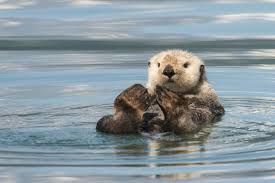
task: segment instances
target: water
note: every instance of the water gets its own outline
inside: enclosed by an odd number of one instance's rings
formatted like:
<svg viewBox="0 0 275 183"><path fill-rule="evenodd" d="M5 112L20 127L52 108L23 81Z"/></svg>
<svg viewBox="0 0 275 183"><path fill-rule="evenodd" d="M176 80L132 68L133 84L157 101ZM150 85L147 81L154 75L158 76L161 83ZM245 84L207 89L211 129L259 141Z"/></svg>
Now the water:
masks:
<svg viewBox="0 0 275 183"><path fill-rule="evenodd" d="M175 1L175 5L160 4L155 8L143 1L134 5L121 0L120 5L114 3L107 6L71 7L53 1L49 4L40 2L33 4L34 8L19 4L22 9L12 9L0 13L3 23L5 19L22 22L21 28L15 27L16 23L4 24L14 26L1 29L0 51L0 182L150 182L184 181L189 182L274 182L275 174L275 42L272 36L274 24L274 15L269 13L275 8L272 1L245 3L245 1L202 1L194 3ZM139 135L113 135L96 132L95 127L97 120L104 115L112 113L112 101L122 90L135 83L145 84L147 79L147 60L156 53L169 48L183 48L193 52L205 61L208 78L220 97L226 111L222 121L208 126L197 134L179 136L171 135L152 138ZM94 15L98 20L91 19L91 24L69 18L92 18L87 15ZM83 37L87 31L93 31L88 38ZM100 15L100 11L111 11L110 14ZM43 12L36 18L36 8ZM87 3L87 1L72 1L76 3ZM61 16L60 20L51 19ZM94 31L91 25L97 26ZM184 10L178 5L184 5ZM174 21L166 23L167 19ZM184 25L178 23L183 20Z"/></svg>
<svg viewBox="0 0 275 183"><path fill-rule="evenodd" d="M217 91L226 109L226 114L222 121L204 129L198 134L180 137L170 136L159 139L152 139L138 135L108 135L94 131L96 122L101 116L112 113L112 102L115 96L126 87L134 83L146 83L146 59L155 53L154 51L140 52L129 50L119 52L108 51L0 51L2 59L0 79L1 83L0 103L1 107L0 149L1 179L6 181L13 180L25 182L33 181L60 182L70 181L83 182L87 180L108 181L122 181L133 182L147 180L151 182L163 180L189 180L194 182L204 180L213 181L237 179L239 181L256 180L263 178L274 179L275 123L274 119L275 115L275 78L274 65L257 64L242 66L237 65L227 66L220 66L211 65L207 67L208 78ZM197 54L207 61L218 55L224 55L217 58L221 62L227 60L226 53L218 52L198 51ZM229 51L236 58L245 57L248 62L254 58L250 57L249 51L235 52ZM267 50L254 50L263 53Z"/></svg>

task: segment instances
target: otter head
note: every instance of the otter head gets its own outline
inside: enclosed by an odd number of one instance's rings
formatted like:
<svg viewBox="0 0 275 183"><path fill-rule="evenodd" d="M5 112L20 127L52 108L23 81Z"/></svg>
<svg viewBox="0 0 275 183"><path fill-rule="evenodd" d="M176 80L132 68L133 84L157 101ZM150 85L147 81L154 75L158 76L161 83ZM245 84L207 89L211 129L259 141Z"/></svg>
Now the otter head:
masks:
<svg viewBox="0 0 275 183"><path fill-rule="evenodd" d="M152 57L148 63L148 80L147 87L150 94L154 94L156 86L159 85L164 87L172 91L186 93L190 92L195 90L199 84L206 80L204 67L204 63L197 57L190 53L186 51L176 50L168 50L170 51L165 51L158 54Z"/></svg>

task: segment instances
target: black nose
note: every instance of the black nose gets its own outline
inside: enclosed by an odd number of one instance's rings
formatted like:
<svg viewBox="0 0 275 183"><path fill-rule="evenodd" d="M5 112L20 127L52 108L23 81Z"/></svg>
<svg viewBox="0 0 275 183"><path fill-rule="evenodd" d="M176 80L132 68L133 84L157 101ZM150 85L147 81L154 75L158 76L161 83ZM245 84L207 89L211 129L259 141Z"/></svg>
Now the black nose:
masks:
<svg viewBox="0 0 275 183"><path fill-rule="evenodd" d="M167 65L164 69L163 71L163 75L164 75L170 78L174 75L175 75L175 73L172 66L171 65Z"/></svg>

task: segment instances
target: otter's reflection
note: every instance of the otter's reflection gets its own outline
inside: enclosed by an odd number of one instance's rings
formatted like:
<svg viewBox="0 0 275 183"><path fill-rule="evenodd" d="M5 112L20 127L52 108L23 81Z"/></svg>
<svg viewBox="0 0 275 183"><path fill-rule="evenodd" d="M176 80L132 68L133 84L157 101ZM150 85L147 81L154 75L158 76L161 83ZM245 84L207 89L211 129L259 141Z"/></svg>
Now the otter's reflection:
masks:
<svg viewBox="0 0 275 183"><path fill-rule="evenodd" d="M209 125L196 134L193 134L177 136L173 134L164 134L157 137L153 136L149 138L144 136L142 143L138 144L134 144L117 146L116 149L117 155L125 157L135 157L139 159L138 165L132 165L136 166L148 167L150 172L150 168L152 168L152 174L149 176L152 178L162 178L183 179L187 179L199 176L199 172L183 173L174 173L170 172L167 168L167 172L163 172L163 168L161 171L161 167L178 167L179 169L188 166L201 165L207 162L190 162L190 159L192 159L196 156L204 156L201 153L205 152L206 150L204 145L208 138L211 133L211 125ZM146 174L150 174L151 173L146 171ZM179 161L175 161L179 158ZM171 161L168 160L171 159Z"/></svg>
<svg viewBox="0 0 275 183"><path fill-rule="evenodd" d="M195 164L185 162L183 157L182 161L175 163L174 162L162 164L163 163L159 163L158 159L162 156L173 156L183 154L189 157L194 154L198 152L204 152L205 150L204 145L208 138L211 132L211 128L209 127L204 129L200 133L196 134L183 135L176 137L172 134L165 137L166 140L162 140L148 139L148 155L152 160L156 160L149 163L148 162L148 166L153 168L165 166L181 166L181 167L194 165ZM168 172L163 174L154 174L149 177L154 178L160 178L183 179L189 179L201 176L199 172L183 173L170 173ZM169 139L173 139L170 142Z"/></svg>

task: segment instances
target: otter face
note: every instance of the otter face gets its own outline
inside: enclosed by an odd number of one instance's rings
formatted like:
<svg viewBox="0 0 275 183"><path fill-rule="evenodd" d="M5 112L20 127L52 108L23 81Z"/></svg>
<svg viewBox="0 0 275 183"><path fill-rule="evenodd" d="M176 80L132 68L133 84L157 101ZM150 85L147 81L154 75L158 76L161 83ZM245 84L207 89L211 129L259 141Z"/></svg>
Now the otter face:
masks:
<svg viewBox="0 0 275 183"><path fill-rule="evenodd" d="M197 57L186 51L175 50L168 51L162 52L158 54L151 58L148 64L148 81L147 86L150 94L154 94L156 86L159 85L164 87L172 91L179 92L187 92L195 88L204 76L204 63Z"/></svg>

